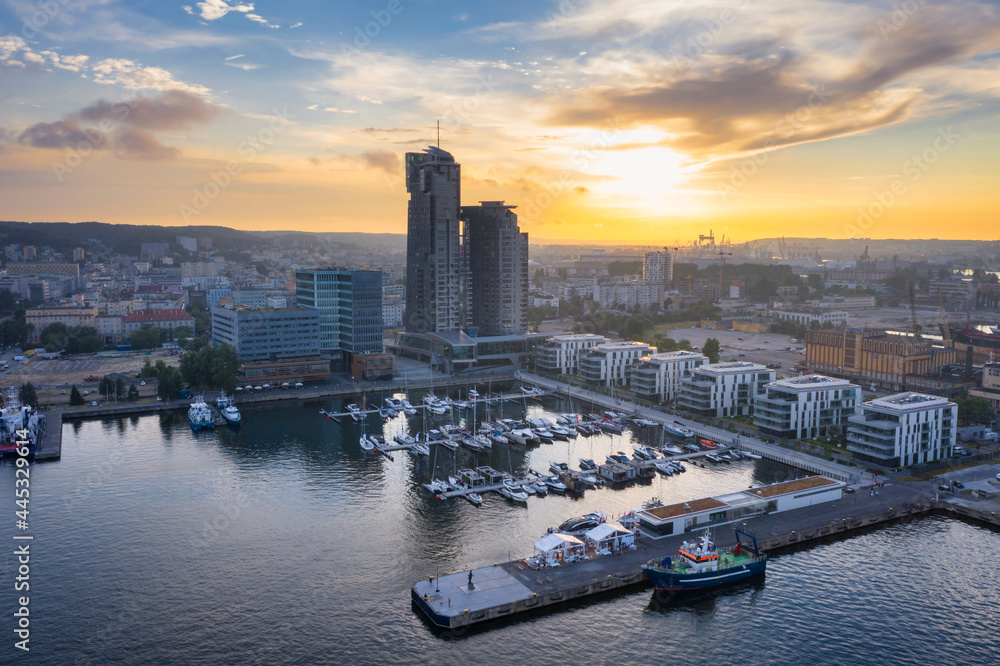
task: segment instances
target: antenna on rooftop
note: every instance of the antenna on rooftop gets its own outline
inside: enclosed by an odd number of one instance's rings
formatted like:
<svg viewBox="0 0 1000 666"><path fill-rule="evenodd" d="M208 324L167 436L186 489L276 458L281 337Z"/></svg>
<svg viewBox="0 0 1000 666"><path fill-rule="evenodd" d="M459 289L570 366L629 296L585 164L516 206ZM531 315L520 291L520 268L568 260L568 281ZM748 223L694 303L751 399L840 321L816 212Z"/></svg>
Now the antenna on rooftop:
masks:
<svg viewBox="0 0 1000 666"><path fill-rule="evenodd" d="M440 148L440 122L438 119L437 124L437 147Z"/></svg>

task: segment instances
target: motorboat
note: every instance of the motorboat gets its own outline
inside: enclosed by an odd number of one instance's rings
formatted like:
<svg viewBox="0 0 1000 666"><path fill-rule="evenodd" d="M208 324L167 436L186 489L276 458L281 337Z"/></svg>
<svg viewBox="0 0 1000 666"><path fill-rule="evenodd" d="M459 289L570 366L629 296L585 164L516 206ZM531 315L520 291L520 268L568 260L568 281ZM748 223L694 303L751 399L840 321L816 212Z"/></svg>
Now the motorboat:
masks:
<svg viewBox="0 0 1000 666"><path fill-rule="evenodd" d="M398 411L404 408L402 404L397 398L388 397L384 399L385 406L389 409Z"/></svg>
<svg viewBox="0 0 1000 666"><path fill-rule="evenodd" d="M558 462L551 462L549 465L550 470L557 475L565 472L567 473L571 471L566 463Z"/></svg>
<svg viewBox="0 0 1000 666"><path fill-rule="evenodd" d="M507 479L499 489L498 492L507 499L516 502L520 502L527 503L528 495L518 484L511 480Z"/></svg>
<svg viewBox="0 0 1000 666"><path fill-rule="evenodd" d="M507 433L506 437L518 444L526 445L537 440L533 432L527 429L514 429Z"/></svg>
<svg viewBox="0 0 1000 666"><path fill-rule="evenodd" d="M666 475L670 476L675 473L675 469L673 465L667 462L662 460L658 460L653 463L654 468L658 471Z"/></svg>
<svg viewBox="0 0 1000 666"><path fill-rule="evenodd" d="M449 491L448 490L446 485L442 480L434 479L423 486L430 492L435 495Z"/></svg>
<svg viewBox="0 0 1000 666"><path fill-rule="evenodd" d="M571 437L576 437L575 429L571 431L558 425L554 425L549 428L551 432L556 439L566 440Z"/></svg>
<svg viewBox="0 0 1000 666"><path fill-rule="evenodd" d="M596 463L592 459L584 458L579 459L580 468L583 470L596 470L598 467Z"/></svg>
<svg viewBox="0 0 1000 666"><path fill-rule="evenodd" d="M759 455L748 451L742 451L742 455L747 458L755 460L759 460L763 457Z"/></svg>
<svg viewBox="0 0 1000 666"><path fill-rule="evenodd" d="M553 475L549 477L545 477L543 481L549 490L559 493L563 493L567 490L566 485Z"/></svg>
<svg viewBox="0 0 1000 666"><path fill-rule="evenodd" d="M505 445L510 443L510 440L504 435L499 433L501 431L494 431L489 437L493 443L498 444Z"/></svg>
<svg viewBox="0 0 1000 666"><path fill-rule="evenodd" d="M605 418L598 423L601 430L618 434L622 433L623 427L620 423L609 418Z"/></svg>
<svg viewBox="0 0 1000 666"><path fill-rule="evenodd" d="M465 499L475 506L481 506L483 502L482 496L475 492L471 492L465 495Z"/></svg>
<svg viewBox="0 0 1000 666"><path fill-rule="evenodd" d="M706 454L706 458L711 461L717 463L721 463L722 459L717 455L713 453Z"/></svg>
<svg viewBox="0 0 1000 666"><path fill-rule="evenodd" d="M674 446L665 446L662 450L663 452L668 453L675 455L683 455L683 450L678 447Z"/></svg>
<svg viewBox="0 0 1000 666"><path fill-rule="evenodd" d="M571 426L575 426L579 422L579 418L576 414L570 413L562 413L556 420L557 423L564 425Z"/></svg>
<svg viewBox="0 0 1000 666"><path fill-rule="evenodd" d="M402 433L397 433L393 438L398 444L405 446L410 446L416 443L415 437Z"/></svg>
<svg viewBox="0 0 1000 666"><path fill-rule="evenodd" d="M651 447L643 445L634 445L633 450L639 457L645 460L651 460L659 457L655 449Z"/></svg>
<svg viewBox="0 0 1000 666"><path fill-rule="evenodd" d="M703 447L713 449L717 447L717 443L711 440L707 439L700 439L699 442Z"/></svg>
<svg viewBox="0 0 1000 666"><path fill-rule="evenodd" d="M577 423L575 427L578 433L583 436L588 437L594 434L590 426L582 423Z"/></svg>
<svg viewBox="0 0 1000 666"><path fill-rule="evenodd" d="M694 437L695 433L687 427L683 426L680 422L675 420L672 423L663 425L664 430L670 434L678 437L687 438Z"/></svg>
<svg viewBox="0 0 1000 666"><path fill-rule="evenodd" d="M656 422L648 419L641 418L633 419L633 423L637 426L644 427L650 427L658 425Z"/></svg>
<svg viewBox="0 0 1000 666"><path fill-rule="evenodd" d="M534 396L542 391L538 387L530 386L520 386L520 392L525 395Z"/></svg>
<svg viewBox="0 0 1000 666"><path fill-rule="evenodd" d="M722 452L717 454L717 456L721 459L726 462L731 462L732 458L730 454L726 452Z"/></svg>
<svg viewBox="0 0 1000 666"><path fill-rule="evenodd" d="M375 451L375 444L365 435L363 433L359 439L359 442L362 450L367 451Z"/></svg>
<svg viewBox="0 0 1000 666"><path fill-rule="evenodd" d="M402 409L405 415L414 415L417 413L417 409L411 405L405 398L402 402Z"/></svg>
<svg viewBox="0 0 1000 666"><path fill-rule="evenodd" d="M480 396L480 395L477 390L473 388L468 393L468 400L473 401L478 400Z"/></svg>
<svg viewBox="0 0 1000 666"><path fill-rule="evenodd" d="M578 537L583 535L606 521L605 515L598 511L571 518L565 521L557 527L549 529L549 533L558 533Z"/></svg>
<svg viewBox="0 0 1000 666"><path fill-rule="evenodd" d="M380 435L369 435L368 440L373 444L376 449L385 448L387 445L386 439Z"/></svg>
<svg viewBox="0 0 1000 666"><path fill-rule="evenodd" d="M448 411L448 407L444 406L444 404L436 403L428 406L428 410L432 413L436 415L445 415Z"/></svg>
<svg viewBox="0 0 1000 666"><path fill-rule="evenodd" d="M356 421L360 421L363 416L362 412L359 406L354 403L350 403L346 408L349 415Z"/></svg>
<svg viewBox="0 0 1000 666"><path fill-rule="evenodd" d="M457 490L464 489L466 486L465 482L459 477L455 476L448 476L448 482L451 487Z"/></svg>
<svg viewBox="0 0 1000 666"><path fill-rule="evenodd" d="M481 452L485 450L485 447L476 439L470 436L466 436L461 439L461 444L475 452Z"/></svg>
<svg viewBox="0 0 1000 666"><path fill-rule="evenodd" d="M535 428L532 432L536 435L538 439L545 443L552 443L554 437L551 432L544 428Z"/></svg>
<svg viewBox="0 0 1000 666"><path fill-rule="evenodd" d="M603 484L603 481L597 476L593 474L585 473L579 476L580 481L587 486L591 487L595 487Z"/></svg>
<svg viewBox="0 0 1000 666"><path fill-rule="evenodd" d="M616 463L620 464L629 462L629 458L622 452L616 452L618 453L606 455L606 458L609 463Z"/></svg>
<svg viewBox="0 0 1000 666"><path fill-rule="evenodd" d="M453 403L453 407L462 410L466 410L472 408L469 402L461 400Z"/></svg>
<svg viewBox="0 0 1000 666"><path fill-rule="evenodd" d="M523 483L525 484L520 484L520 488L529 495L535 495L536 492L533 483Z"/></svg>
<svg viewBox="0 0 1000 666"><path fill-rule="evenodd" d="M429 446L425 443L421 442L416 444L408 450L410 454L415 455L430 456L430 451Z"/></svg>

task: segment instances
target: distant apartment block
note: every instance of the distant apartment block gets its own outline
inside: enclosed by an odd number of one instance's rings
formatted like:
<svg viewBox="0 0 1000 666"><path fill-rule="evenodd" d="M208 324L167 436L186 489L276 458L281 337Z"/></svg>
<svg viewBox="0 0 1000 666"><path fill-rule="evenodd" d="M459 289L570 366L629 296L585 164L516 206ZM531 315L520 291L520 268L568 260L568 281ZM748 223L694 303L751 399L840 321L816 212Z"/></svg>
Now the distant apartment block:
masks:
<svg viewBox="0 0 1000 666"><path fill-rule="evenodd" d="M644 356L656 352L656 348L642 342L632 341L624 342L611 342L598 345L580 353L578 374L585 380L595 385L614 386L622 386L627 383L631 366Z"/></svg>
<svg viewBox="0 0 1000 666"><path fill-rule="evenodd" d="M194 278L217 277L219 274L219 263L208 261L206 262L189 262L181 263L181 274L182 280L188 278Z"/></svg>
<svg viewBox="0 0 1000 666"><path fill-rule="evenodd" d="M748 362L726 362L704 365L692 370L689 376L681 380L677 406L691 411L719 417L727 417L750 414L753 402L757 396L765 391L765 385L775 380L775 372L762 365Z"/></svg>
<svg viewBox="0 0 1000 666"><path fill-rule="evenodd" d="M816 320L821 324L829 323L834 326L849 325L849 313L842 310L832 310L824 308L798 308L796 309L773 309L769 311L770 315L778 320L789 321L808 327Z"/></svg>
<svg viewBox="0 0 1000 666"><path fill-rule="evenodd" d="M95 317L95 327L99 336L103 339L105 343L116 344L122 341L123 337L123 317L119 315L111 315L101 314Z"/></svg>
<svg viewBox="0 0 1000 666"><path fill-rule="evenodd" d="M691 351L671 351L641 357L631 370L630 387L634 393L653 401L664 402L673 400L678 396L681 379L694 369L708 364L709 359L700 353Z"/></svg>
<svg viewBox="0 0 1000 666"><path fill-rule="evenodd" d="M247 361L278 361L286 359L317 357L320 351L319 312L311 309L300 308L274 310L250 308L217 306L212 309L212 336L215 344L228 344L234 347L241 358Z"/></svg>
<svg viewBox="0 0 1000 666"><path fill-rule="evenodd" d="M539 369L566 374L577 374L580 355L583 351L608 342L608 338L594 334L567 334L554 336L546 340L539 348L537 353L536 364Z"/></svg>
<svg viewBox="0 0 1000 666"><path fill-rule="evenodd" d="M761 432L783 438L814 438L839 432L848 425L848 418L853 415L860 396L860 388L846 380L814 374L778 380L766 385L764 393L757 395L754 405L754 422Z"/></svg>
<svg viewBox="0 0 1000 666"><path fill-rule="evenodd" d="M141 243L140 250L141 254L149 253L150 257L154 260L165 256L169 251L169 244L164 242L146 242Z"/></svg>
<svg viewBox="0 0 1000 666"><path fill-rule="evenodd" d="M174 330L180 327L187 327L194 331L195 325L194 318L184 310L179 308L148 309L132 312L122 318L122 337L127 338L135 331L146 325L166 330Z"/></svg>
<svg viewBox="0 0 1000 666"><path fill-rule="evenodd" d="M55 275L72 277L79 280L80 276L80 268L78 264L74 263L61 263L33 262L31 263L10 263L6 266L7 276L24 275Z"/></svg>
<svg viewBox="0 0 1000 666"><path fill-rule="evenodd" d="M957 438L957 405L946 398L911 392L907 392L876 399L860 404L856 414L849 419L847 448L856 459L892 468L931 462L950 456Z"/></svg>
<svg viewBox="0 0 1000 666"><path fill-rule="evenodd" d="M980 397L989 401L994 410L1000 412L1000 362L989 362L983 365L982 386L978 388L969 389L968 393L969 397Z"/></svg>
<svg viewBox="0 0 1000 666"><path fill-rule="evenodd" d="M594 298L603 308L632 310L636 307L646 310L658 308L662 305L661 297L664 292L663 283L655 282L639 278L635 276L617 276L594 286Z"/></svg>
<svg viewBox="0 0 1000 666"><path fill-rule="evenodd" d="M55 323L60 323L70 327L95 327L95 319L98 314L98 308L91 306L51 306L26 309L25 322L33 327L29 335L29 342L36 344L40 342L40 335L46 326Z"/></svg>
<svg viewBox="0 0 1000 666"><path fill-rule="evenodd" d="M383 295L382 309L383 315L383 327L387 329L398 328L402 327L404 309L402 297L397 295Z"/></svg>
<svg viewBox="0 0 1000 666"><path fill-rule="evenodd" d="M178 245L189 252L194 253L198 251L198 240L196 237L182 236L177 236L176 241Z"/></svg>

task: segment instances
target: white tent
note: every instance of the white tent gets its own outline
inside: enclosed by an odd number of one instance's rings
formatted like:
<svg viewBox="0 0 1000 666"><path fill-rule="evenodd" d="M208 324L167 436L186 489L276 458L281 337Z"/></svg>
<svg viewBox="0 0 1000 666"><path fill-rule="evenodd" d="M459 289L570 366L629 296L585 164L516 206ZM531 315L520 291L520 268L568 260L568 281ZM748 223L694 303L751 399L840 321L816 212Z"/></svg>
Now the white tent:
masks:
<svg viewBox="0 0 1000 666"><path fill-rule="evenodd" d="M575 537L558 533L550 533L535 543L535 557L542 566L557 566L561 563L574 561L584 556L585 552L584 542Z"/></svg>
<svg viewBox="0 0 1000 666"><path fill-rule="evenodd" d="M619 552L623 550L634 548L634 534L616 522L611 521L600 524L589 531L584 535L587 546L598 552Z"/></svg>

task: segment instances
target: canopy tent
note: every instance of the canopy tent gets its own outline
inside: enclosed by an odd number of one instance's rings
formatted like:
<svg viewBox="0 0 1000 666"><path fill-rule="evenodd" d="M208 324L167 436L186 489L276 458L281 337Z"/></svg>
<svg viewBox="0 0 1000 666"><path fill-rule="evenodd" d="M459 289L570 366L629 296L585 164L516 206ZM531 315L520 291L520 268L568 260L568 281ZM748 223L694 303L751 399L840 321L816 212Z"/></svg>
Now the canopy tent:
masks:
<svg viewBox="0 0 1000 666"><path fill-rule="evenodd" d="M610 521L601 524L588 531L584 536L587 547L591 548L598 552L617 552L634 548L634 534L616 522Z"/></svg>
<svg viewBox="0 0 1000 666"><path fill-rule="evenodd" d="M541 566L556 566L564 562L571 562L584 557L585 553L584 543L576 537L558 533L550 533L534 544L535 553L534 557Z"/></svg>

